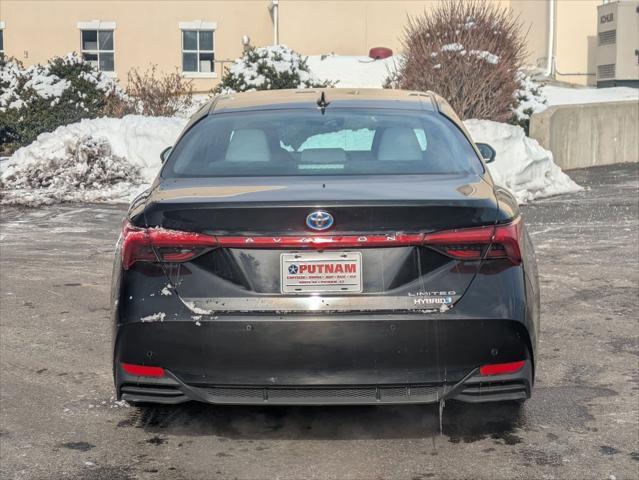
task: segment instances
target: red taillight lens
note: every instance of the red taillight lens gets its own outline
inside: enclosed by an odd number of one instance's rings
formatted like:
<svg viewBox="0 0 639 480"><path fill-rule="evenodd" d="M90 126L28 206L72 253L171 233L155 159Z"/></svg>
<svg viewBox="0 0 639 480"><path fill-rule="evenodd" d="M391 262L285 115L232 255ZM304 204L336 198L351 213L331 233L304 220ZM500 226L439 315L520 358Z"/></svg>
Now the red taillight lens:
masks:
<svg viewBox="0 0 639 480"><path fill-rule="evenodd" d="M198 233L186 232L156 228L141 228L132 226L128 222L123 225L122 238L122 263L125 270L130 268L136 262L183 262L194 258L209 250L217 247L218 243L215 237Z"/></svg>
<svg viewBox="0 0 639 480"><path fill-rule="evenodd" d="M510 260L513 264L517 265L521 263L521 254L519 246L520 228L520 218L508 224L502 225L453 230L432 233L424 235L424 245L432 247L456 259L470 261L485 258L496 259L501 258Z"/></svg>
<svg viewBox="0 0 639 480"><path fill-rule="evenodd" d="M525 361L525 360L507 363L494 364L486 365L480 367L480 375L485 376L498 375L505 374L514 373L521 370L525 366Z"/></svg>
<svg viewBox="0 0 639 480"><path fill-rule="evenodd" d="M122 369L128 374L137 376L156 377L164 377L164 369L161 367L140 365L124 363L122 363Z"/></svg>
<svg viewBox="0 0 639 480"><path fill-rule="evenodd" d="M520 217L508 224L500 225L496 227L491 250L487 256L491 258L508 258L514 265L519 265L522 261L520 248L521 228L522 226Z"/></svg>

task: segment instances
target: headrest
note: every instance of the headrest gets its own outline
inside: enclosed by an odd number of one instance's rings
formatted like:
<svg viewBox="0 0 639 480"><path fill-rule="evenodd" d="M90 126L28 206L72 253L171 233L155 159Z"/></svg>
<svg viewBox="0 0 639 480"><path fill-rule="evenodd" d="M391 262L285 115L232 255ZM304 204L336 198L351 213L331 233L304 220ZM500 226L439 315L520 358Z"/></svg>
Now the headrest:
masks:
<svg viewBox="0 0 639 480"><path fill-rule="evenodd" d="M225 160L237 162L258 162L271 160L271 155L266 135L264 131L260 129L239 129L234 131L225 156Z"/></svg>
<svg viewBox="0 0 639 480"><path fill-rule="evenodd" d="M413 129L406 127L391 127L383 130L379 144L377 155L378 160L387 161L392 161L396 160L405 161L414 161L422 159L422 152L417 138Z"/></svg>

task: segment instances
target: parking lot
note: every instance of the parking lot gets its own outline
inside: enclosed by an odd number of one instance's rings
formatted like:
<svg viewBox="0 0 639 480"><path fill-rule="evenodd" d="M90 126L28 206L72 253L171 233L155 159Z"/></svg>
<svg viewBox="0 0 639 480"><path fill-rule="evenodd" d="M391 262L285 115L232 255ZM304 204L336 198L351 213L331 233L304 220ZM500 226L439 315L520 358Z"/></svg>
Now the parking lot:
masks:
<svg viewBox="0 0 639 480"><path fill-rule="evenodd" d="M568 172L586 191L535 202L522 208L538 253L542 299L542 323L537 380L532 399L521 408L511 405L471 405L449 402L444 409L441 435L437 406L349 407L235 407L194 404L139 408L116 404L111 377L109 295L113 249L126 206L68 205L31 209L7 207L2 210L0 264L0 462L2 479L113 479L204 478L273 479L331 478L348 479L510 478L559 479L630 479L639 477L639 204L638 164Z"/></svg>

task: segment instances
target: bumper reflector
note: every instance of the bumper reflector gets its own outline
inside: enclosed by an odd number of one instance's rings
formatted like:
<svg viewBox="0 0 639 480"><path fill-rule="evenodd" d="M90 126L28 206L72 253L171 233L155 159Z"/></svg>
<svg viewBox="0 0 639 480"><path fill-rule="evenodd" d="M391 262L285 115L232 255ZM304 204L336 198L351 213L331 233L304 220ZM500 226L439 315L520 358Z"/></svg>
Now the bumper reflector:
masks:
<svg viewBox="0 0 639 480"><path fill-rule="evenodd" d="M130 364L126 363L122 363L122 368L127 374L139 376L154 377L164 377L164 369L161 367Z"/></svg>
<svg viewBox="0 0 639 480"><path fill-rule="evenodd" d="M480 367L480 375L484 376L497 375L505 374L514 373L522 369L525 364L525 360L507 363L485 365Z"/></svg>

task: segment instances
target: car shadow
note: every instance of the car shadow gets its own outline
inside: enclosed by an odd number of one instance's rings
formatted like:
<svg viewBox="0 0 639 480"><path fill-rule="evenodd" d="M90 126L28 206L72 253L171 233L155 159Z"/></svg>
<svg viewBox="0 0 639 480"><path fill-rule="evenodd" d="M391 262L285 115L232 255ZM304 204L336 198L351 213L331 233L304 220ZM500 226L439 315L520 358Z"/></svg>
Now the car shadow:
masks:
<svg viewBox="0 0 639 480"><path fill-rule="evenodd" d="M251 440L280 439L313 440L324 439L344 440L357 439L427 438L441 434L438 405L356 406L332 406L328 407L294 406L233 406L200 404L194 402L175 406L147 405L132 407L129 418L120 422L119 426L141 428L150 433L185 436L215 436L231 439L247 439ZM444 407L442 419L442 433L452 442L471 442L485 438L501 439L508 444L520 443L519 437L512 432L524 425L524 407L516 403L484 404L467 404L450 400Z"/></svg>

